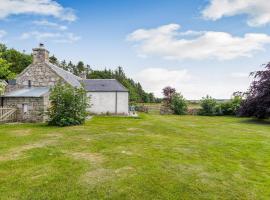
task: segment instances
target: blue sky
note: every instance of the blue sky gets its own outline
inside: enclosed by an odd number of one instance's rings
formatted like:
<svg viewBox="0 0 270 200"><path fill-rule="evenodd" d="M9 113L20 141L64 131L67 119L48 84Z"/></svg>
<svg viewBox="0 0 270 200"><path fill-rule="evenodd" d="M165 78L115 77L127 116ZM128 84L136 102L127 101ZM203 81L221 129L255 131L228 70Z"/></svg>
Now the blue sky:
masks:
<svg viewBox="0 0 270 200"><path fill-rule="evenodd" d="M149 92L153 92L160 97L163 86L172 85L188 99L199 99L207 94L217 98L229 98L234 91L245 91L248 87L251 80L248 76L249 72L260 69L262 64L270 61L270 8L268 0L253 1L249 0L244 1L240 0L167 0L78 0L0 0L0 41L5 43L9 46L30 53L32 48L37 46L39 42L43 42L48 50L60 59L71 60L75 62L81 60L90 65L95 69L101 69L105 67L113 69L118 66L123 67L127 75L142 83L143 87Z"/></svg>

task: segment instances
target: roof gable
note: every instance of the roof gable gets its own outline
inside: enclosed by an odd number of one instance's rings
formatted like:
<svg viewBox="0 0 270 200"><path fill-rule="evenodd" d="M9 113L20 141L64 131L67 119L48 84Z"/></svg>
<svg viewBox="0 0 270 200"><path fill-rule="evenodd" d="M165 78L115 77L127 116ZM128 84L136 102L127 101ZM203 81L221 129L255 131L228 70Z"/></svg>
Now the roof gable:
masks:
<svg viewBox="0 0 270 200"><path fill-rule="evenodd" d="M51 72L55 74L62 79L67 83L74 87L81 87L80 80L82 80L81 78L59 67L48 62L43 62L45 63L40 63L37 65L43 65L41 66L46 67L50 69ZM38 67L40 66L35 66L38 64L31 64L21 72L17 77L17 79L18 79L24 75L24 74L28 72L31 67Z"/></svg>
<svg viewBox="0 0 270 200"><path fill-rule="evenodd" d="M81 87L81 83L79 82L83 79L65 70L50 63L46 63L54 72L62 78L68 83L72 86L75 87Z"/></svg>

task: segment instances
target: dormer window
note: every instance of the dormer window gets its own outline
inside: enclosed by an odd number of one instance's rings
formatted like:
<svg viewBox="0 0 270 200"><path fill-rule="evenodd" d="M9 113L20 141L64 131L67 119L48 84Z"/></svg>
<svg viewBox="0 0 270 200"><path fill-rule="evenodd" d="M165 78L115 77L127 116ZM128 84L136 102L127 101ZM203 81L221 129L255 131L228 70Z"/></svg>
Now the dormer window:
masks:
<svg viewBox="0 0 270 200"><path fill-rule="evenodd" d="M33 86L32 85L31 80L28 80L28 86L29 88Z"/></svg>

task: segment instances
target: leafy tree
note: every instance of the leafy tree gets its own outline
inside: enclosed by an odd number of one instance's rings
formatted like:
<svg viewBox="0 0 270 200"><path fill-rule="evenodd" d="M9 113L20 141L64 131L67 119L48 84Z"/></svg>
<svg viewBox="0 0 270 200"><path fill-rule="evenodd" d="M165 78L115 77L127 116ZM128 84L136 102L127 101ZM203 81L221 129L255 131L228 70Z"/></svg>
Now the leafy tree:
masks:
<svg viewBox="0 0 270 200"><path fill-rule="evenodd" d="M154 93L150 93L148 94L149 100L150 104L151 102L155 102L155 98Z"/></svg>
<svg viewBox="0 0 270 200"><path fill-rule="evenodd" d="M176 93L172 95L171 104L171 108L174 112L174 114L181 115L183 115L187 113L187 110L188 106L187 102L184 98L180 93Z"/></svg>
<svg viewBox="0 0 270 200"><path fill-rule="evenodd" d="M10 70L11 64L9 63L5 60L1 58L0 59L0 81L1 79L3 80L7 80L15 78L15 73L14 73Z"/></svg>
<svg viewBox="0 0 270 200"><path fill-rule="evenodd" d="M254 77L254 81L252 82L248 92L246 94L246 98L241 105L237 115L251 117L255 117L259 119L264 119L270 117L270 63L269 63L265 66L265 70L263 70L251 73Z"/></svg>
<svg viewBox="0 0 270 200"><path fill-rule="evenodd" d="M20 52L14 49L9 49L2 52L1 51L0 57L5 60L12 65L10 65L10 70L15 73L18 74L22 72L26 67L32 63L32 59L31 55L28 55Z"/></svg>
<svg viewBox="0 0 270 200"><path fill-rule="evenodd" d="M78 125L84 123L87 115L86 109L88 106L88 99L86 93L86 91L82 88L75 88L67 84L65 84L57 83L51 90L50 99L51 103L51 107L49 109L49 122L48 120L49 125L64 126Z"/></svg>
<svg viewBox="0 0 270 200"><path fill-rule="evenodd" d="M78 76L82 74L82 72L86 71L86 69L83 62L81 61L80 60L76 66L73 65L73 71L72 69L73 74L77 75Z"/></svg>
<svg viewBox="0 0 270 200"><path fill-rule="evenodd" d="M5 52L7 50L7 46L4 44L0 43L0 53Z"/></svg>
<svg viewBox="0 0 270 200"><path fill-rule="evenodd" d="M213 116L216 115L221 114L221 108L218 106L217 101L208 95L205 98L204 96L200 102L201 109L200 110L198 114L201 115L209 116Z"/></svg>
<svg viewBox="0 0 270 200"><path fill-rule="evenodd" d="M163 87L164 102L165 106L170 107L171 101L172 101L172 97L175 95L176 91L176 89L169 86L168 86L164 88Z"/></svg>

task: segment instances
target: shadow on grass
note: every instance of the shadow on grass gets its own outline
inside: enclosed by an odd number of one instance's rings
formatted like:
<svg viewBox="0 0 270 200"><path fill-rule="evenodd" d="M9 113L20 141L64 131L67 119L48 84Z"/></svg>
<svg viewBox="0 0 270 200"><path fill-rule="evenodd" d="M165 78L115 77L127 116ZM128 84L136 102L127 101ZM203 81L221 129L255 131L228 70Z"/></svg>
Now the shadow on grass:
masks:
<svg viewBox="0 0 270 200"><path fill-rule="evenodd" d="M269 125L270 127L270 120L269 119L267 120L258 119L254 118L249 118L251 119L244 119L239 122L241 123L250 124L265 125Z"/></svg>

